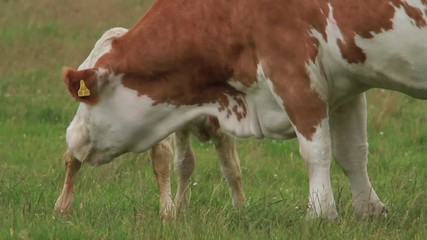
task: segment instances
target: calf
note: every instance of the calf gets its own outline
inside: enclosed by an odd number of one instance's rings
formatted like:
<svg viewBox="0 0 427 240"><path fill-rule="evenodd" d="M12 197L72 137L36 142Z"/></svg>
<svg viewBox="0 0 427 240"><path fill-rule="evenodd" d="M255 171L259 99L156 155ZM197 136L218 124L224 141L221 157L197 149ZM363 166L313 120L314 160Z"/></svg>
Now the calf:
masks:
<svg viewBox="0 0 427 240"><path fill-rule="evenodd" d="M235 145L235 140L219 131L217 120L211 117L201 116L179 130L175 133L176 151L176 157L174 158L173 136L168 137L153 146L150 151L154 173L156 177L160 194L160 212L162 219L169 219L174 216L176 208L180 211L187 206L189 202L187 189L190 177L193 172L195 164L195 157L191 146L190 137L190 133L196 136L200 141L205 142L211 140L213 141L219 160L222 172L229 185L233 206L242 205L245 201L245 197L242 186L240 165ZM74 181L75 175L81 167L81 162L73 156L69 150L64 155L66 170L66 174L63 189L55 205L55 211L63 213L70 209L73 197ZM99 57L108 47L112 40L124 34L128 31L123 28L112 28L103 34L88 57L81 65L78 69L84 69L93 66ZM173 158L178 180L178 188L175 199L176 206L171 199L172 193L171 194L169 167Z"/></svg>
<svg viewBox="0 0 427 240"><path fill-rule="evenodd" d="M333 156L349 178L356 216L384 216L385 208L372 186L367 173L368 152L365 90L379 88L396 90L417 98L427 99L427 47L426 0L301 0L297 1L281 0L247 1L227 0L157 0L141 20L128 32L112 41L108 51L102 54L93 67L77 71L70 69L64 72L63 79L71 95L82 104L67 131L67 144L74 157L80 161L96 163L107 162L128 151L142 152L198 116L209 115L217 118L222 131L241 137L288 139L296 137L299 143L300 152L308 167L309 185L308 217L337 218L337 213L330 180L330 164ZM79 84L82 80L90 91L90 95L79 94Z"/></svg>

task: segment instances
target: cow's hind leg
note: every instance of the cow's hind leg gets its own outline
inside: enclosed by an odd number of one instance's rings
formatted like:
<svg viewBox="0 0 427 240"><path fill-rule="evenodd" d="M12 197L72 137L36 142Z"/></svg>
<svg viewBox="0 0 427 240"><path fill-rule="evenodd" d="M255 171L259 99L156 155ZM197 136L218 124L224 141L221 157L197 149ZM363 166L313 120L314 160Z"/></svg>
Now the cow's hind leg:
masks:
<svg viewBox="0 0 427 240"><path fill-rule="evenodd" d="M242 182L240 165L238 156L235 144L235 139L230 137L219 131L217 131L212 139L214 143L217 154L218 155L222 173L226 179L229 185L230 189L230 193L232 198L232 202L233 206L239 206L245 204L246 198L243 189Z"/></svg>
<svg viewBox="0 0 427 240"><path fill-rule="evenodd" d="M68 212L70 209L72 204L74 192L74 182L76 173L78 172L81 166L81 162L76 159L68 149L64 154L63 158L64 158L66 173L63 187L62 191L55 204L54 211L62 214Z"/></svg>
<svg viewBox="0 0 427 240"><path fill-rule="evenodd" d="M333 153L337 161L350 181L356 217L385 216L386 212L384 205L379 199L370 182L367 171L368 153L368 148L366 127L367 123L366 95L362 94L353 100L339 107L335 112L331 114L331 129L333 149Z"/></svg>
<svg viewBox="0 0 427 240"><path fill-rule="evenodd" d="M184 128L175 132L176 148L176 156L174 160L174 165L177 176L178 181L177 186L177 191L175 199L175 203L177 207L177 211L183 211L189 204L189 181L195 167L195 157L191 147L190 137L190 133L188 129Z"/></svg>
<svg viewBox="0 0 427 240"><path fill-rule="evenodd" d="M170 173L170 164L173 157L172 138L168 137L152 147L151 152L151 156L153 168L154 173L156 177L159 191L160 201L160 215L163 220L169 220L174 218L175 214L175 207L171 196Z"/></svg>

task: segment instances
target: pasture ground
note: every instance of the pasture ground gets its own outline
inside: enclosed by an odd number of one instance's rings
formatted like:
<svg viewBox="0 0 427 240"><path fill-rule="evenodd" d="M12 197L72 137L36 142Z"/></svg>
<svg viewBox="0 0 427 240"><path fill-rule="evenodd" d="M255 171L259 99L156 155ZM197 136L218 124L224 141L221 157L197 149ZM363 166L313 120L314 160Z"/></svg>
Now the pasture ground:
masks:
<svg viewBox="0 0 427 240"><path fill-rule="evenodd" d="M174 223L163 225L158 216L158 191L147 154L128 154L110 164L97 168L84 166L77 178L74 212L65 217L54 217L52 209L62 186L64 174L61 156L65 148L64 132L78 106L67 93L60 79L62 66L77 67L90 51L95 42L106 29L115 26L131 27L142 15L149 3L138 0L85 1L45 0L0 0L0 239L424 239L427 234L427 123L427 104L390 91L372 90L368 93L369 103L370 177L377 192L390 211L386 220L353 220L348 181L334 162L332 169L333 189L341 218L337 223L320 220L306 221L304 217L308 190L305 164L299 155L296 141L246 140L239 141L239 150L248 204L240 209L232 209L226 182L222 179L212 145L194 142L198 160L191 186L191 206L186 215L181 217Z"/></svg>

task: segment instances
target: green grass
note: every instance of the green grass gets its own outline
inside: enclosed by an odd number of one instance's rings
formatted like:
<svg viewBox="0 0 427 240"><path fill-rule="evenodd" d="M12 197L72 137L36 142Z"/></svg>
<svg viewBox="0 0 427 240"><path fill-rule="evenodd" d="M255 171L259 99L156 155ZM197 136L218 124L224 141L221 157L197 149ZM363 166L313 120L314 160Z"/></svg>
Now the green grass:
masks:
<svg viewBox="0 0 427 240"><path fill-rule="evenodd" d="M53 205L60 192L64 175L63 164L60 159L65 147L65 129L72 118L77 105L68 95L60 79L62 66L76 67L86 56L103 31L114 26L131 27L144 12L148 2L133 0L111 0L108 5L103 1L51 1L47 0L31 1L0 1L0 157L0 239L424 239L427 234L427 169L425 156L427 152L427 104L393 92L376 90L369 92L370 177L378 193L390 211L387 220L353 220L348 181L335 163L332 167L332 178L335 197L341 217L340 221L332 222L318 220L306 221L304 217L308 191L306 170L295 141L247 140L238 143L248 205L240 209L232 208L226 184L221 176L212 145L194 142L198 162L192 181L197 184L191 187L191 206L188 212L173 223L163 225L159 218L158 191L147 154L128 154L108 165L96 168L84 166L77 179L74 209L67 217L53 218Z"/></svg>

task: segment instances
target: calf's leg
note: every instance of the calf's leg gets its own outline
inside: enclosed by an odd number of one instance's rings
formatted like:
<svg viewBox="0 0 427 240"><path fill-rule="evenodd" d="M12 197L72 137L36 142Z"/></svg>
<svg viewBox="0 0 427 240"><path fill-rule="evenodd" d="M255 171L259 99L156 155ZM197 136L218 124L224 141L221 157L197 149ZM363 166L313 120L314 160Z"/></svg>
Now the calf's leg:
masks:
<svg viewBox="0 0 427 240"><path fill-rule="evenodd" d="M188 206L189 202L189 181L195 167L195 157L193 151L191 147L190 136L189 130L184 128L184 129L179 130L175 133L176 147L176 156L174 160L175 171L177 175L178 182L177 191L175 199L175 203L178 211L182 211Z"/></svg>
<svg viewBox="0 0 427 240"><path fill-rule="evenodd" d="M223 175L226 179L229 185L232 202L233 206L239 206L245 204L246 198L243 190L241 172L239 159L236 148L235 139L230 137L219 131L217 131L214 135L212 139L215 146L215 149L219 158L221 169Z"/></svg>
<svg viewBox="0 0 427 240"><path fill-rule="evenodd" d="M74 182L76 173L78 172L81 166L81 162L76 159L68 149L64 154L65 168L66 172L65 179L62 191L55 204L54 211L58 213L64 213L68 212L71 208L74 192Z"/></svg>
<svg viewBox="0 0 427 240"><path fill-rule="evenodd" d="M170 173L170 162L172 161L173 155L172 140L170 136L152 147L151 152L151 156L153 168L154 173L156 177L159 191L160 201L160 215L163 220L169 220L175 217L175 207L171 196Z"/></svg>

